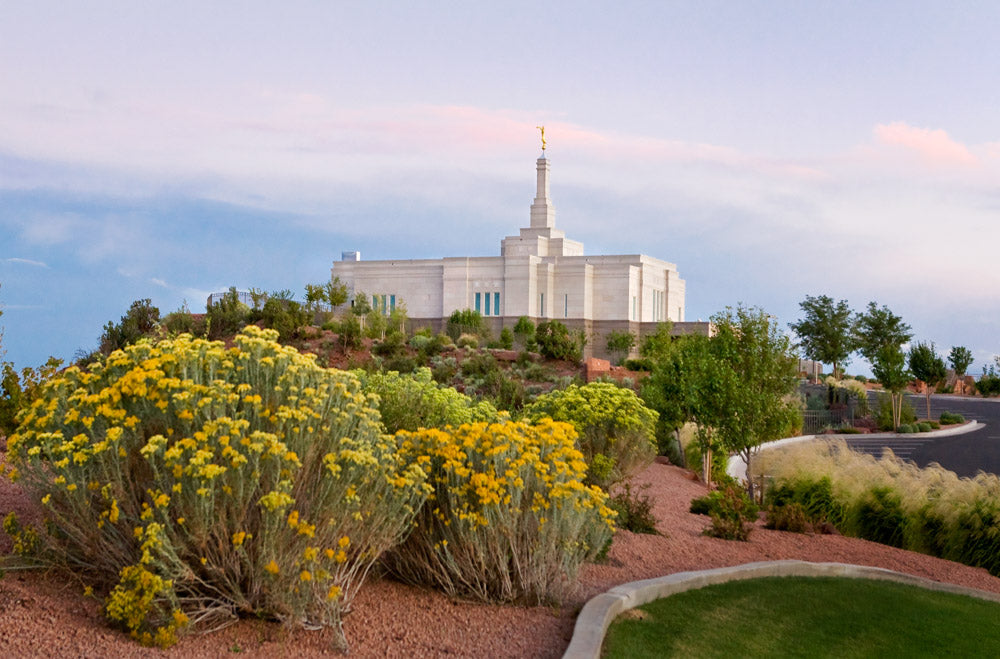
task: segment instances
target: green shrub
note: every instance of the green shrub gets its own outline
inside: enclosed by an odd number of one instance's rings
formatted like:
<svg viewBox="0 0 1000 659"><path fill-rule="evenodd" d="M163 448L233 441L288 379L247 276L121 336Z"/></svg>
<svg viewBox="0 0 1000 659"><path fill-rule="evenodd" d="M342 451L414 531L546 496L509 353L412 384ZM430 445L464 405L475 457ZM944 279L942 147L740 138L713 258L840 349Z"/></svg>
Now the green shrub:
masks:
<svg viewBox="0 0 1000 659"><path fill-rule="evenodd" d="M539 323L535 332L535 340L542 355L548 358L571 361L581 361L583 347L579 337L571 336L569 330L559 321L553 320Z"/></svg>
<svg viewBox="0 0 1000 659"><path fill-rule="evenodd" d="M847 522L858 537L894 547L903 547L906 519L899 496L888 487L873 487L861 497Z"/></svg>
<svg viewBox="0 0 1000 659"><path fill-rule="evenodd" d="M586 461L591 465L600 455L611 463L606 475L598 478L596 473L591 473L588 482L598 485L607 491L612 485L624 481L652 462L656 449L656 422L659 414L647 407L634 391L608 383L596 382L581 386L574 385L539 396L525 411L525 417L537 422L545 417L573 424L579 436L579 445Z"/></svg>
<svg viewBox="0 0 1000 659"><path fill-rule="evenodd" d="M100 339L99 351L106 356L116 349L121 349L136 342L143 337L152 336L159 324L160 316L159 309L153 305L149 298L134 301L125 315L121 317L120 321L117 325L109 320Z"/></svg>
<svg viewBox="0 0 1000 659"><path fill-rule="evenodd" d="M445 430L431 429L397 434L401 455L410 461L426 465L434 490L419 513L416 528L404 543L386 555L385 564L394 575L410 583L434 585L451 595L491 602L523 601L528 603L561 602L572 589L581 562L593 558L606 545L612 533L614 512L605 505L606 495L597 487L583 485L586 466L574 444L575 433L570 425L547 420L535 426L524 423L471 424Z"/></svg>
<svg viewBox="0 0 1000 659"><path fill-rule="evenodd" d="M406 338L401 331L388 331L383 339L373 344L371 352L376 355L391 358L400 356L406 353Z"/></svg>
<svg viewBox="0 0 1000 659"><path fill-rule="evenodd" d="M941 413L939 420L941 425L948 425L965 423L965 419L961 414L953 413L945 411Z"/></svg>
<svg viewBox="0 0 1000 659"><path fill-rule="evenodd" d="M438 386L433 380L430 369L423 367L410 374L401 374L397 372L383 372L367 373L363 371L354 371L364 391L377 396L379 413L387 432L394 434L401 430L415 431L421 428L441 428L448 425L456 426L467 423L498 420L497 410L488 402L477 402L449 387Z"/></svg>
<svg viewBox="0 0 1000 659"><path fill-rule="evenodd" d="M618 514L615 520L617 528L636 533L659 535L659 532L656 527L657 519L653 510L654 501L643 492L649 488L649 483L635 491L627 480L612 494L608 506Z"/></svg>
<svg viewBox="0 0 1000 659"><path fill-rule="evenodd" d="M467 334L477 337L486 337L488 333L485 324L484 319L478 311L466 309L464 310L455 310L450 316L446 326L446 332L449 337L457 343L460 336Z"/></svg>
<svg viewBox="0 0 1000 659"><path fill-rule="evenodd" d="M862 432L858 428L848 425L843 425L836 429L836 433L841 434L859 434Z"/></svg>
<svg viewBox="0 0 1000 659"><path fill-rule="evenodd" d="M879 429L883 431L893 431L892 409L889 394L880 394L876 416ZM900 424L913 424L916 420L916 415L914 409L908 400L904 395L901 408L900 419Z"/></svg>
<svg viewBox="0 0 1000 659"><path fill-rule="evenodd" d="M500 347L505 350L512 350L514 343L514 336L511 330L505 327L501 330L499 342Z"/></svg>
<svg viewBox="0 0 1000 659"><path fill-rule="evenodd" d="M926 422L921 422L916 425L917 431L921 433L930 432L932 428L931 424Z"/></svg>
<svg viewBox="0 0 1000 659"><path fill-rule="evenodd" d="M276 344L277 332L247 326L233 348L185 335L155 344L144 341L114 353L86 373L74 367L47 383L8 444L8 457L23 488L42 504L49 524L40 561L74 571L91 584L111 590L105 613L142 642L169 645L189 619L207 628L246 614L277 618L289 625L327 625L340 632L340 619L374 561L410 529L415 511L425 497L423 471L399 462L391 438L383 434L373 398L364 396L354 375L317 367L314 358Z"/></svg>
<svg viewBox="0 0 1000 659"><path fill-rule="evenodd" d="M437 356L431 359L431 372L433 380L440 384L450 384L458 372L458 365L457 360L453 357L448 357L444 358Z"/></svg>
<svg viewBox="0 0 1000 659"><path fill-rule="evenodd" d="M828 476L817 480L805 479L785 481L768 488L765 497L765 502L769 508L780 508L793 504L801 507L811 524L818 525L828 521L838 528L845 521L845 509L834 497L832 483Z"/></svg>
<svg viewBox="0 0 1000 659"><path fill-rule="evenodd" d="M162 319L161 326L170 334L175 335L185 333L196 335L200 335L204 333L204 322L198 322L186 307L170 313Z"/></svg>
<svg viewBox="0 0 1000 659"><path fill-rule="evenodd" d="M272 293L268 298L259 312L252 313L251 317L258 317L262 320L265 327L276 330L281 341L286 342L298 336L300 328L310 325L312 321L312 314L298 302L294 300L290 291L285 290Z"/></svg>
<svg viewBox="0 0 1000 659"><path fill-rule="evenodd" d="M732 485L728 485L719 491L720 495L712 499L709 514L712 524L703 532L707 535L724 539L746 541L752 529L752 523L756 520L759 509L743 489Z"/></svg>
<svg viewBox="0 0 1000 659"><path fill-rule="evenodd" d="M916 425L909 423L902 423L897 427L897 432L901 434L912 434L918 432Z"/></svg>
<svg viewBox="0 0 1000 659"><path fill-rule="evenodd" d="M629 370L639 372L651 372L653 369L653 361L648 358L640 358L627 359L622 362L623 367Z"/></svg>
<svg viewBox="0 0 1000 659"><path fill-rule="evenodd" d="M232 286L220 301L206 307L206 325L208 338L215 339L231 336L243 328L250 320L251 311L249 307L241 302L237 290Z"/></svg>
<svg viewBox="0 0 1000 659"><path fill-rule="evenodd" d="M786 531L797 533L806 533L810 534L814 532L814 527L802 505L795 501L779 507L771 506L767 507L765 526L770 529Z"/></svg>
<svg viewBox="0 0 1000 659"><path fill-rule="evenodd" d="M536 327L533 321L525 315L518 318L513 330L513 335L519 347L523 350L529 349L528 346L534 344Z"/></svg>
<svg viewBox="0 0 1000 659"><path fill-rule="evenodd" d="M457 347L465 349L471 349L476 350L479 346L479 340L477 336L473 334L465 333L458 337L456 343Z"/></svg>

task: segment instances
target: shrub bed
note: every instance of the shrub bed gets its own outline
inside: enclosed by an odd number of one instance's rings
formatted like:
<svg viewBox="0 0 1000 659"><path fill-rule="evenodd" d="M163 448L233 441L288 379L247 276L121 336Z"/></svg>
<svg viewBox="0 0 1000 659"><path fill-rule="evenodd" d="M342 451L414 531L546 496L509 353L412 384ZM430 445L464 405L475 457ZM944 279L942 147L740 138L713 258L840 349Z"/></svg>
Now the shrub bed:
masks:
<svg viewBox="0 0 1000 659"><path fill-rule="evenodd" d="M755 472L768 474L775 484L768 496L773 503L800 502L811 516L826 516L842 533L929 554L986 569L993 575L1000 575L1000 477L980 472L975 478L960 478L954 473L935 465L923 469L897 458L888 450L882 459L851 451L843 441L806 443L760 454L752 465Z"/></svg>
<svg viewBox="0 0 1000 659"><path fill-rule="evenodd" d="M155 344L144 341L113 353L86 372L73 368L48 383L7 445L13 474L43 505L49 525L38 560L73 570L91 585L110 592L105 614L144 644L170 645L184 627L218 625L247 614L276 618L292 625L340 627L340 620L372 564L407 532L426 493L422 469L398 461L391 438L382 433L374 398L365 396L353 375L318 367L313 358L277 344L277 332L249 326L236 339L234 348L185 335Z"/></svg>

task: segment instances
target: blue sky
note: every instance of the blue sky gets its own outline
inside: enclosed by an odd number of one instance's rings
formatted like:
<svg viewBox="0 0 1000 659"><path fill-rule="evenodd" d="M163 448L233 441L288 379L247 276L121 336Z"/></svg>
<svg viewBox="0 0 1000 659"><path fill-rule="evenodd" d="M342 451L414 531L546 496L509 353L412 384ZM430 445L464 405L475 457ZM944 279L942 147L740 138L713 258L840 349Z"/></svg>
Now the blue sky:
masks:
<svg viewBox="0 0 1000 659"><path fill-rule="evenodd" d="M1000 41L995 38L1000 6L989 2L663 2L569 3L240 2L0 3L0 301L6 358L23 367L95 347L104 323L120 318L133 299L148 297L165 313L185 303L200 311L209 292L232 286L302 291L305 284L324 281L341 250L358 249L370 259L498 254L500 239L527 224L538 148L536 125L545 124L558 226L593 253L645 253L676 263L687 284L687 318L702 318L737 302L761 306L785 324L796 320L803 297L825 293L861 309L871 300L887 305L914 327L915 339L973 348L977 371L1000 350L1000 268L996 264L1000 194ZM868 371L858 357L847 370Z"/></svg>

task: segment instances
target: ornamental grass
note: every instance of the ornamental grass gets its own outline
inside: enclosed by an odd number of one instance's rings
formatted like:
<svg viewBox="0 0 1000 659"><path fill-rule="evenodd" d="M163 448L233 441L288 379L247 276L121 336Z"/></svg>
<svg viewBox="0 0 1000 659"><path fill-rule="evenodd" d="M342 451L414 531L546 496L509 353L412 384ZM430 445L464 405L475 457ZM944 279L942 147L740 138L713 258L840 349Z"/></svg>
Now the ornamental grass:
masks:
<svg viewBox="0 0 1000 659"><path fill-rule="evenodd" d="M107 617L146 644L170 645L182 628L216 628L244 615L270 617L295 626L334 627L342 645L341 619L373 563L405 534L426 494L425 474L417 465L398 462L392 437L383 434L373 402L350 374L318 367L313 358L276 343L277 332L248 326L231 347L185 335L157 343L143 342L115 352L85 372L73 367L49 383L7 444L15 478L43 504L48 525L37 560L76 571L90 585L110 592L105 609Z"/></svg>
<svg viewBox="0 0 1000 659"><path fill-rule="evenodd" d="M427 429L396 434L401 454L426 467L433 490L417 517L416 526L404 543L386 554L385 563L392 573L409 583L433 585L448 594L488 602L558 603L572 592L581 562L595 557L611 541L614 513L606 505L606 495L597 487L584 485L587 466L574 444L576 434L571 425L547 419L536 425L520 422L466 424L457 428Z"/></svg>
<svg viewBox="0 0 1000 659"><path fill-rule="evenodd" d="M826 442L808 442L762 452L751 463L755 474L766 474L781 492L783 501L800 503L813 518L821 517L835 524L842 533L894 545L986 569L1000 577L1000 477L980 472L973 478L962 477L936 464L923 468L900 459L887 449L881 459L851 450L843 440Z"/></svg>

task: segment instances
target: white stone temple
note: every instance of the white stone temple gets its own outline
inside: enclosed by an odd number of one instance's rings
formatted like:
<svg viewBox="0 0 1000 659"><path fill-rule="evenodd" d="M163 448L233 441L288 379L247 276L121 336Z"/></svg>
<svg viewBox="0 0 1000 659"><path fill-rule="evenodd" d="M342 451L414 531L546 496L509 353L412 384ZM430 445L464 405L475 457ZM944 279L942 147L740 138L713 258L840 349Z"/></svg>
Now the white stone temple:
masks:
<svg viewBox="0 0 1000 659"><path fill-rule="evenodd" d="M342 260L334 263L331 273L347 286L352 299L362 292L387 311L399 304L404 304L414 327L429 326L439 331L454 310L477 309L494 331L513 326L521 315L537 321L557 319L571 329L582 329L589 335L587 355L603 356L606 333L613 331L632 331L637 337L655 331L659 323L672 320L675 333L708 332L709 323L684 323L685 283L680 277L675 264L641 254L621 255L585 255L583 244L565 237L565 232L555 227L555 209L549 195L550 161L543 154L537 161L536 195L530 210L530 225L501 241L500 257L449 257L431 260L396 260L362 261L358 252L344 252Z"/></svg>

